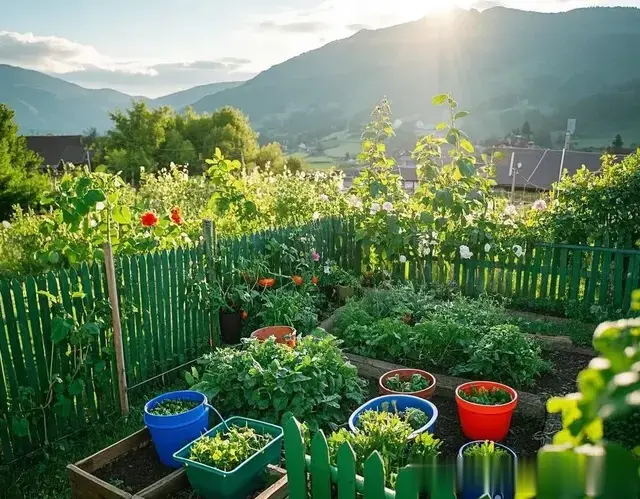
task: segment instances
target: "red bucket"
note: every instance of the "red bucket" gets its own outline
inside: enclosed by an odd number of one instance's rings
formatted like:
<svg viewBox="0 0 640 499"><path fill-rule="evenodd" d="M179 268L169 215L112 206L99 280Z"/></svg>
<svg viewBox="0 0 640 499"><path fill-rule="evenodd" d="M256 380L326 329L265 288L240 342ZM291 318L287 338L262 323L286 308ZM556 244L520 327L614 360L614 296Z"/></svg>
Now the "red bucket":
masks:
<svg viewBox="0 0 640 499"><path fill-rule="evenodd" d="M264 341L270 337L274 336L276 339L276 343L285 344L293 348L296 343L296 331L294 328L287 326L270 326L255 331L251 334L251 338L255 338L261 341Z"/></svg>
<svg viewBox="0 0 640 499"><path fill-rule="evenodd" d="M398 369L387 372L379 378L379 391L381 395L396 395L400 394L405 395L412 395L426 400L430 399L434 392L436 387L436 378L431 374L423 370L411 369ZM426 389L416 392L397 392L387 388L385 384L388 379L396 375L398 375L402 381L409 381L414 374L418 374L425 378L430 384Z"/></svg>
<svg viewBox="0 0 640 499"><path fill-rule="evenodd" d="M500 383L488 381L475 381L462 384L456 388L456 399L461 427L464 435L471 440L485 440L500 441L505 439L509 430L513 412L517 406L518 398L517 392L509 386ZM469 392L472 388L484 388L488 389L497 388L504 390L511 395L511 401L505 404L495 405L486 405L469 402L460 397L459 391Z"/></svg>

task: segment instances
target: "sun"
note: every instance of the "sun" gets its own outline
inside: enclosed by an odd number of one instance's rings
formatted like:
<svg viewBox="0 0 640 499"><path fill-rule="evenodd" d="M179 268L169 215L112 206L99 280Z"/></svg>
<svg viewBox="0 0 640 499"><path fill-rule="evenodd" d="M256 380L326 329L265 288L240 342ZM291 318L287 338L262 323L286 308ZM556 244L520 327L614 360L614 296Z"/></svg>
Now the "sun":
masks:
<svg viewBox="0 0 640 499"><path fill-rule="evenodd" d="M397 7L398 11L402 11L404 15L414 17L419 17L437 12L444 12L449 11L456 7L460 6L460 2L456 0L396 0L395 4Z"/></svg>

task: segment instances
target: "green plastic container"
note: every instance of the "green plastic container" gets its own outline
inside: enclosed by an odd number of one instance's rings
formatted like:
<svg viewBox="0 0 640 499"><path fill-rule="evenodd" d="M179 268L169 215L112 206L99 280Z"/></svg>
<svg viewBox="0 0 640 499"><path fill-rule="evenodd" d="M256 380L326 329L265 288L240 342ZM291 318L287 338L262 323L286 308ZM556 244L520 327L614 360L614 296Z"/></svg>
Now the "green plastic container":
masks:
<svg viewBox="0 0 640 499"><path fill-rule="evenodd" d="M263 482L264 472L268 464L275 464L279 463L282 451L283 435L283 429L279 426L264 422L242 417L233 417L226 420L227 426L247 426L262 434L270 434L274 438L263 448L254 454L233 470L226 472L210 466L193 461L189 459L191 446L205 436L213 436L226 430L224 423L219 424L174 454L174 459L184 464L189 482L196 493L207 499L243 498L258 489Z"/></svg>

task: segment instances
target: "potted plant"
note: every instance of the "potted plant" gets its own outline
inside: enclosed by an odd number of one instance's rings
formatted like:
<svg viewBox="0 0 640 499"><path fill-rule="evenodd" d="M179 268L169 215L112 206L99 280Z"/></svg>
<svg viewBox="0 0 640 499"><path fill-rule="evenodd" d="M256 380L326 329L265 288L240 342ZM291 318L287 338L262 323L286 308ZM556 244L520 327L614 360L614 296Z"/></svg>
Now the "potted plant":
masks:
<svg viewBox="0 0 640 499"><path fill-rule="evenodd" d="M166 393L151 400L144 406L144 421L149 430L152 440L161 462L166 466L176 468L180 467L180 463L174 460L173 454L184 445L192 441L209 428L209 408L206 396L196 391L186 390Z"/></svg>
<svg viewBox="0 0 640 499"><path fill-rule="evenodd" d="M472 441L462 446L459 450L457 461L458 471L458 497L465 499L476 499L489 492L490 497L514 498L516 477L517 457L513 450L493 441L486 440L484 441Z"/></svg>
<svg viewBox="0 0 640 499"><path fill-rule="evenodd" d="M243 322L248 316L247 309L249 309L255 297L260 294L256 290L245 283L239 284L232 284L226 285L218 281L214 287L213 297L215 306L219 308L220 331L223 342L227 344L236 344L240 343L242 327Z"/></svg>
<svg viewBox="0 0 640 499"><path fill-rule="evenodd" d="M425 399L430 399L436 389L436 378L431 374L425 371L414 369L398 369L387 372L379 378L379 390L381 395L391 395L404 394L411 395Z"/></svg>
<svg viewBox="0 0 640 499"><path fill-rule="evenodd" d="M473 381L457 386L455 394L457 406L463 434L468 438L474 440L489 440L498 441L506 439L510 426L512 415L517 405L518 399L517 392L512 388L504 384L488 381Z"/></svg>
<svg viewBox="0 0 640 499"><path fill-rule="evenodd" d="M322 279L322 284L330 290L331 294L335 293L340 301L344 302L355 295L356 290L360 285L359 279L332 261L328 261L323 268Z"/></svg>
<svg viewBox="0 0 640 499"><path fill-rule="evenodd" d="M239 257L237 268L245 283L250 287L255 287L256 284L262 287L273 287L275 284L275 279L267 277L269 274L269 266L266 259L263 255L257 255L250 258Z"/></svg>
<svg viewBox="0 0 640 499"><path fill-rule="evenodd" d="M282 427L264 422L242 417L232 417L218 425L181 449L174 454L175 459L184 464L189 482L196 493L206 497L214 497L224 499L246 497L259 488L264 472L268 465L278 463L281 457L283 433Z"/></svg>

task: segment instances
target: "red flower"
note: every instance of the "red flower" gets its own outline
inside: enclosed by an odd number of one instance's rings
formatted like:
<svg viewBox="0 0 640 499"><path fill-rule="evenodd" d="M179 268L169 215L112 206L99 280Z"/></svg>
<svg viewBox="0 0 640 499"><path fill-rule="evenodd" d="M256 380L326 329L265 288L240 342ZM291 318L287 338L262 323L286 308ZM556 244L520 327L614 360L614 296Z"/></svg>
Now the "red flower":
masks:
<svg viewBox="0 0 640 499"><path fill-rule="evenodd" d="M146 211L141 217L141 224L146 227L150 227L156 225L159 220L158 216L153 212L151 211Z"/></svg>
<svg viewBox="0 0 640 499"><path fill-rule="evenodd" d="M242 310L241 315L242 320L247 320L248 316L248 312L247 311L243 311Z"/></svg>
<svg viewBox="0 0 640 499"><path fill-rule="evenodd" d="M171 213L170 218L174 223L178 225L182 225L184 222L184 220L181 215L181 211L179 207L173 207L170 211Z"/></svg>
<svg viewBox="0 0 640 499"><path fill-rule="evenodd" d="M295 275L291 277L296 286L300 286L303 285L304 281L303 277L298 275Z"/></svg>
<svg viewBox="0 0 640 499"><path fill-rule="evenodd" d="M317 285L319 281L319 278L317 276L313 276L312 279L312 283L313 285Z"/></svg>

